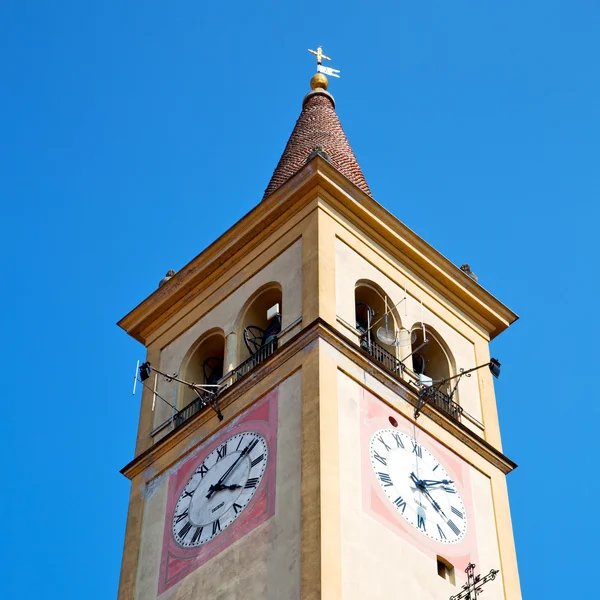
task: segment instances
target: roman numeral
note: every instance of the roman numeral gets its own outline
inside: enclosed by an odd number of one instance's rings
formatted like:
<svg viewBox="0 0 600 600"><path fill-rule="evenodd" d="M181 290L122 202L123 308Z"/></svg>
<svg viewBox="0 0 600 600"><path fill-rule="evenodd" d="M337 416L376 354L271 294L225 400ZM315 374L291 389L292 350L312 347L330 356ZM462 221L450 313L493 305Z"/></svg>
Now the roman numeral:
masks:
<svg viewBox="0 0 600 600"><path fill-rule="evenodd" d="M227 452L227 442L225 442L221 447L217 448L217 457L216 462L217 462L226 456Z"/></svg>
<svg viewBox="0 0 600 600"><path fill-rule="evenodd" d="M462 519L464 518L463 513L455 508L456 507L451 506L451 511L455 514L460 518Z"/></svg>
<svg viewBox="0 0 600 600"><path fill-rule="evenodd" d="M456 494L457 493L455 489L452 488L444 485L442 489L448 493Z"/></svg>
<svg viewBox="0 0 600 600"><path fill-rule="evenodd" d="M447 539L444 533L439 524L437 526L439 535L441 539Z"/></svg>
<svg viewBox="0 0 600 600"><path fill-rule="evenodd" d="M237 513L240 512L242 508L242 506L236 503L234 503L233 506L233 508L235 512L235 514L239 514Z"/></svg>
<svg viewBox="0 0 600 600"><path fill-rule="evenodd" d="M426 530L425 520L424 517L422 515L418 514L417 516L418 522L418 528L420 528L422 527L425 532Z"/></svg>
<svg viewBox="0 0 600 600"><path fill-rule="evenodd" d="M432 471L434 471L440 466L438 463L433 469Z"/></svg>
<svg viewBox="0 0 600 600"><path fill-rule="evenodd" d="M187 521L189 522L185 523L181 530L179 532L179 537L183 540L188 533L192 527L191 521Z"/></svg>
<svg viewBox="0 0 600 600"><path fill-rule="evenodd" d="M221 529L220 523L219 519L218 519L214 521L212 525L212 535L214 536L217 532L218 530L220 533Z"/></svg>
<svg viewBox="0 0 600 600"><path fill-rule="evenodd" d="M187 518L188 514L188 509L186 509L183 513L179 515L175 515L175 522L178 523L184 519Z"/></svg>
<svg viewBox="0 0 600 600"><path fill-rule="evenodd" d="M398 447L403 448L404 448L404 445L401 438L399 434L395 433L392 434L396 442Z"/></svg>
<svg viewBox="0 0 600 600"><path fill-rule="evenodd" d="M201 476L201 478L205 478L204 477L208 472L208 468L203 464L199 465L201 466L196 470L196 473L199 473Z"/></svg>
<svg viewBox="0 0 600 600"><path fill-rule="evenodd" d="M252 489L257 487L259 479L257 478L249 478L246 483L244 487L246 489Z"/></svg>
<svg viewBox="0 0 600 600"><path fill-rule="evenodd" d="M382 443L389 453L390 449L391 450L390 446L387 445L383 439L382 436L379 436L377 439Z"/></svg>
<svg viewBox="0 0 600 600"><path fill-rule="evenodd" d="M421 446L417 443L416 442L412 442L413 448L413 453L414 453L418 456L416 457L422 458L422 450Z"/></svg>
<svg viewBox="0 0 600 600"><path fill-rule="evenodd" d="M194 533L191 542L191 544L195 544L201 537L203 529L202 525L201 527L198 527Z"/></svg>
<svg viewBox="0 0 600 600"><path fill-rule="evenodd" d="M398 508L402 510L402 512L403 514L406 507L406 503L400 495L399 497L394 500L394 503L397 507Z"/></svg>
<svg viewBox="0 0 600 600"><path fill-rule="evenodd" d="M243 441L243 436L244 438L243 434L240 438L240 439L236 448L236 451L240 449L239 448Z"/></svg>
<svg viewBox="0 0 600 600"><path fill-rule="evenodd" d="M386 488L387 487L394 485L391 479L389 474L381 472L378 472L378 476Z"/></svg>
<svg viewBox="0 0 600 600"><path fill-rule="evenodd" d="M456 526L452 520L448 520L447 523L449 527L453 530L456 535L459 535L460 533L460 529Z"/></svg>
<svg viewBox="0 0 600 600"><path fill-rule="evenodd" d="M182 497L182 498L191 497L192 497L195 491L195 490L190 492L184 489L184 491Z"/></svg>
<svg viewBox="0 0 600 600"><path fill-rule="evenodd" d="M374 458L379 461L379 462L385 466L387 466L387 459L381 456L375 451L374 452Z"/></svg>
<svg viewBox="0 0 600 600"><path fill-rule="evenodd" d="M251 461L251 469L262 462L264 458L264 454L261 454L259 457Z"/></svg>

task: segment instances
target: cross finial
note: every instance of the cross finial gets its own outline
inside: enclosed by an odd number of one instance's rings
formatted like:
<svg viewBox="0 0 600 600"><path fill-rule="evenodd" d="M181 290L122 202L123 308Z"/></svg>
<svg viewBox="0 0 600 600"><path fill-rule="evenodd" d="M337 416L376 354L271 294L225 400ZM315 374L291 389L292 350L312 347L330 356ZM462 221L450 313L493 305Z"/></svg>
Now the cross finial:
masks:
<svg viewBox="0 0 600 600"><path fill-rule="evenodd" d="M450 600L477 600L479 594L483 592L482 588L485 583L494 579L499 572L498 570L491 569L489 573L483 577L479 575L474 574L476 564L470 563L465 570L467 577L467 582L462 587L461 592L456 595L450 597Z"/></svg>
<svg viewBox="0 0 600 600"><path fill-rule="evenodd" d="M331 60L331 58L323 54L322 48L323 47L319 46L316 51L311 49L308 49L309 52L317 56L317 64L318 66L322 64L323 59L327 60Z"/></svg>

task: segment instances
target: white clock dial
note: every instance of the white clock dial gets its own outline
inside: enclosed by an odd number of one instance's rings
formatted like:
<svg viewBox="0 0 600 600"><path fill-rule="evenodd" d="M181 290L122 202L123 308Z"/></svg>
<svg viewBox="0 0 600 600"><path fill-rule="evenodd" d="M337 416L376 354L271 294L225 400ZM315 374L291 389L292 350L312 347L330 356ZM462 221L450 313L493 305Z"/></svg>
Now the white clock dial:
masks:
<svg viewBox="0 0 600 600"><path fill-rule="evenodd" d="M375 475L387 497L400 515L410 524L424 535L438 542L446 544L455 544L464 537L467 527L467 517L465 508L459 493L451 478L435 456L413 438L393 429L380 429L372 435L369 449L371 462Z"/></svg>
<svg viewBox="0 0 600 600"><path fill-rule="evenodd" d="M198 466L181 493L173 514L172 527L174 539L181 547L197 547L215 538L240 516L260 486L268 461L268 446L264 436L255 432L245 432L233 436L224 441L206 457L204 461Z"/></svg>

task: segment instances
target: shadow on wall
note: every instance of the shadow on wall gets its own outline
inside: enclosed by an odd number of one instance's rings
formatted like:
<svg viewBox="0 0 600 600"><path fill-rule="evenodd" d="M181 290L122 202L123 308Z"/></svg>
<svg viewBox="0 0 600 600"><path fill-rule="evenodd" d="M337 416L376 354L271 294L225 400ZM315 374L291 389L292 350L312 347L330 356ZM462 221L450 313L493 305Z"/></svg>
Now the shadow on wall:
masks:
<svg viewBox="0 0 600 600"><path fill-rule="evenodd" d="M225 341L223 331L219 330L205 336L192 352L183 371L182 379L191 383L210 384L216 384L223 376L223 372ZM185 385L181 385L178 403L180 409L197 398L196 392Z"/></svg>
<svg viewBox="0 0 600 600"><path fill-rule="evenodd" d="M424 339L422 325L421 323L417 323L412 328L414 340L412 343L412 369L419 376L419 380L426 385L430 385L434 381L446 379L452 375L454 363L452 356L444 341L435 330L426 324L425 325L428 343L422 347ZM440 388L441 392L448 393L447 385Z"/></svg>
<svg viewBox="0 0 600 600"><path fill-rule="evenodd" d="M282 293L280 286L271 283L267 288L259 292L250 302L243 314L239 328L238 364L242 363L252 356L260 352L262 348L277 340L277 334L281 331Z"/></svg>

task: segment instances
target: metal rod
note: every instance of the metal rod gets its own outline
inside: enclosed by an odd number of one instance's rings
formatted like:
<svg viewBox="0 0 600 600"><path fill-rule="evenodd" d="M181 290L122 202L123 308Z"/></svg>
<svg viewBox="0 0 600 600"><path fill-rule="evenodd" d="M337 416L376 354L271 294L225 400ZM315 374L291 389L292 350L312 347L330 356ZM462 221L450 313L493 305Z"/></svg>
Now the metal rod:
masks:
<svg viewBox="0 0 600 600"><path fill-rule="evenodd" d="M199 389L210 388L217 388L222 387L218 384L198 384L184 380L176 375L169 375L151 366L152 371L162 376L166 379L170 381L175 381L183 384L195 390Z"/></svg>
<svg viewBox="0 0 600 600"><path fill-rule="evenodd" d="M400 303L406 300L406 296L405 298L403 298L388 311L387 311L378 319L368 327L367 332L379 322L396 308L398 307ZM387 294L385 300L387 301ZM406 291L405 289L405 293L406 295Z"/></svg>
<svg viewBox="0 0 600 600"><path fill-rule="evenodd" d="M136 365L136 369L134 374L134 378L132 395L135 395L136 391L137 380L137 376L139 368L139 360L138 358Z"/></svg>
<svg viewBox="0 0 600 600"><path fill-rule="evenodd" d="M488 366L491 364L491 360L490 362L486 363L462 372L454 376L441 380L435 383L444 383L452 380L456 378L459 378L483 367Z"/></svg>
<svg viewBox="0 0 600 600"><path fill-rule="evenodd" d="M429 340L426 340L408 355L405 357L403 361L401 361L402 363L416 353L422 348L426 345L428 344Z"/></svg>
<svg viewBox="0 0 600 600"><path fill-rule="evenodd" d="M153 392L152 411L153 413L155 409L156 392L157 388L157 386L158 376L159 375L155 374L154 387Z"/></svg>
<svg viewBox="0 0 600 600"><path fill-rule="evenodd" d="M165 399L159 394L146 385L145 382L138 378L138 382L140 382L144 388L151 390L154 393L156 393L156 396L172 408L175 408L172 404Z"/></svg>

